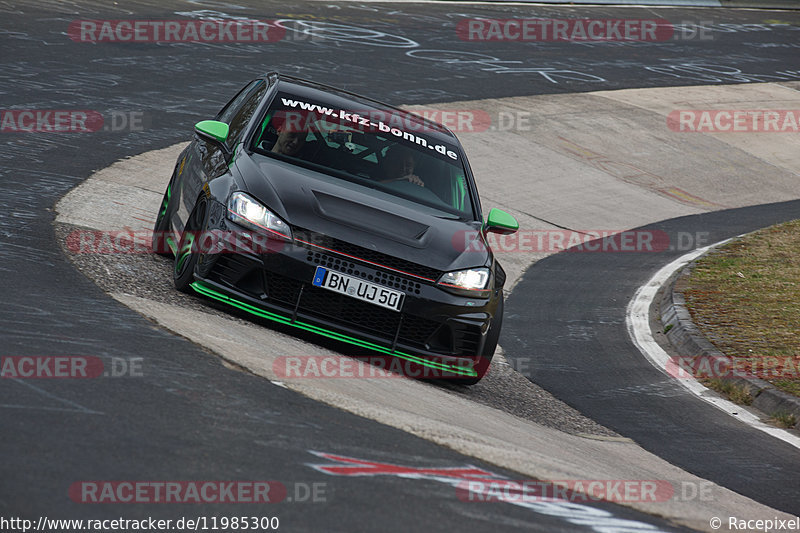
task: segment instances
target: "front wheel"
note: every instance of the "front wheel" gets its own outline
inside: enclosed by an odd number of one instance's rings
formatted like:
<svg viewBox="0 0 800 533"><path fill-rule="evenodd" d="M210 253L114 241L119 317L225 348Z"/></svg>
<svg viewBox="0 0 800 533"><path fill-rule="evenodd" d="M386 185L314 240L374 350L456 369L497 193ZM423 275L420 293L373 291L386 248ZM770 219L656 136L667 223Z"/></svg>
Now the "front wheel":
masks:
<svg viewBox="0 0 800 533"><path fill-rule="evenodd" d="M190 215L184 228L174 259L173 278L174 284L177 290L187 293L191 292L190 286L194 279L194 273L199 255L199 240L205 227L207 205L205 200L200 199Z"/></svg>

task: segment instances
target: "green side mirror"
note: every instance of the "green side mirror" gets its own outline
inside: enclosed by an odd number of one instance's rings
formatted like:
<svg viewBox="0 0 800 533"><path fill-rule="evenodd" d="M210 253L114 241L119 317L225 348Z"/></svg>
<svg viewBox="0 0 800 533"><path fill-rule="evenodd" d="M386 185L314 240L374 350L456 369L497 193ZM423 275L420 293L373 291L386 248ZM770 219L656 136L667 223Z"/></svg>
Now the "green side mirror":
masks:
<svg viewBox="0 0 800 533"><path fill-rule="evenodd" d="M518 223L514 217L506 212L496 208L492 208L489 213L484 227L485 231L503 234L511 234L517 231L519 227Z"/></svg>
<svg viewBox="0 0 800 533"><path fill-rule="evenodd" d="M213 140L223 143L226 141L229 131L229 126L225 123L213 120L206 120L197 123L195 126L195 131L200 134Z"/></svg>

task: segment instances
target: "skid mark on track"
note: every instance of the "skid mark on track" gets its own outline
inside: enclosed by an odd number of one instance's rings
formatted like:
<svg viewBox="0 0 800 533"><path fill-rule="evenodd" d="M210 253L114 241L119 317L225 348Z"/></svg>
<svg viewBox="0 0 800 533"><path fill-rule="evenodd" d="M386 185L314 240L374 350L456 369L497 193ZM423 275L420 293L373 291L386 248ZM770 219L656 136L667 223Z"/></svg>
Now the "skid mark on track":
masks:
<svg viewBox="0 0 800 533"><path fill-rule="evenodd" d="M12 381L20 384L33 390L40 395L70 407L34 406L30 406L15 404L0 404L0 407L6 408L43 410L77 412L84 414L104 415L104 413L90 409L72 401L47 391L23 380L14 378L8 378Z"/></svg>
<svg viewBox="0 0 800 533"><path fill-rule="evenodd" d="M594 151L562 136L557 136L560 141L559 146L562 152L569 156L628 183L649 189L661 195L693 207L699 207L705 209L719 209L727 207L691 194L677 187L666 184L667 180L663 177L625 162L616 160L610 157Z"/></svg>

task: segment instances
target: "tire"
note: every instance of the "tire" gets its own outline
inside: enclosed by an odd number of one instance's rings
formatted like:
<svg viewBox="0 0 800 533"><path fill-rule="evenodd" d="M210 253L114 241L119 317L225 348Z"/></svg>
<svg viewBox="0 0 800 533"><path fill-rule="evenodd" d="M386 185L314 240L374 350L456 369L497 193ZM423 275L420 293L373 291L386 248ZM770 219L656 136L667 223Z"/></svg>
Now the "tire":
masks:
<svg viewBox="0 0 800 533"><path fill-rule="evenodd" d="M172 214L171 196L173 180L171 180L164 194L157 216L153 231L151 243L151 248L154 253L165 257L169 257L173 255L167 243L167 237L171 230L170 225L170 221Z"/></svg>
<svg viewBox="0 0 800 533"><path fill-rule="evenodd" d="M501 294L497 308L492 320L483 350L476 363L474 368L477 372L477 376L469 378L457 378L454 382L458 384L468 386L476 384L483 378L489 369L493 357L499 340L500 333L502 328L504 305L504 296Z"/></svg>
<svg viewBox="0 0 800 533"><path fill-rule="evenodd" d="M200 233L205 229L206 223L207 204L204 198L201 198L196 205L189 217L185 226L174 258L173 275L173 281L176 289L185 293L193 292L190 286L194 279L195 267L199 258L198 239Z"/></svg>

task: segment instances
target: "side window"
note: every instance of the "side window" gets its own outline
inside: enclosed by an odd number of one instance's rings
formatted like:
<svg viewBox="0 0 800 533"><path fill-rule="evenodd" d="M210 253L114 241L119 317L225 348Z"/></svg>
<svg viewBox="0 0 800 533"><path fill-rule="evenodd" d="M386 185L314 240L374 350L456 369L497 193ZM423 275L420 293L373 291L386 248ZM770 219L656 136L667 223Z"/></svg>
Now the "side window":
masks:
<svg viewBox="0 0 800 533"><path fill-rule="evenodd" d="M231 148L238 142L247 124L255 112L263 95L264 95L267 89L267 83L263 80L255 80L249 84L243 89L222 109L218 115L217 120L229 124L229 133L227 143Z"/></svg>

